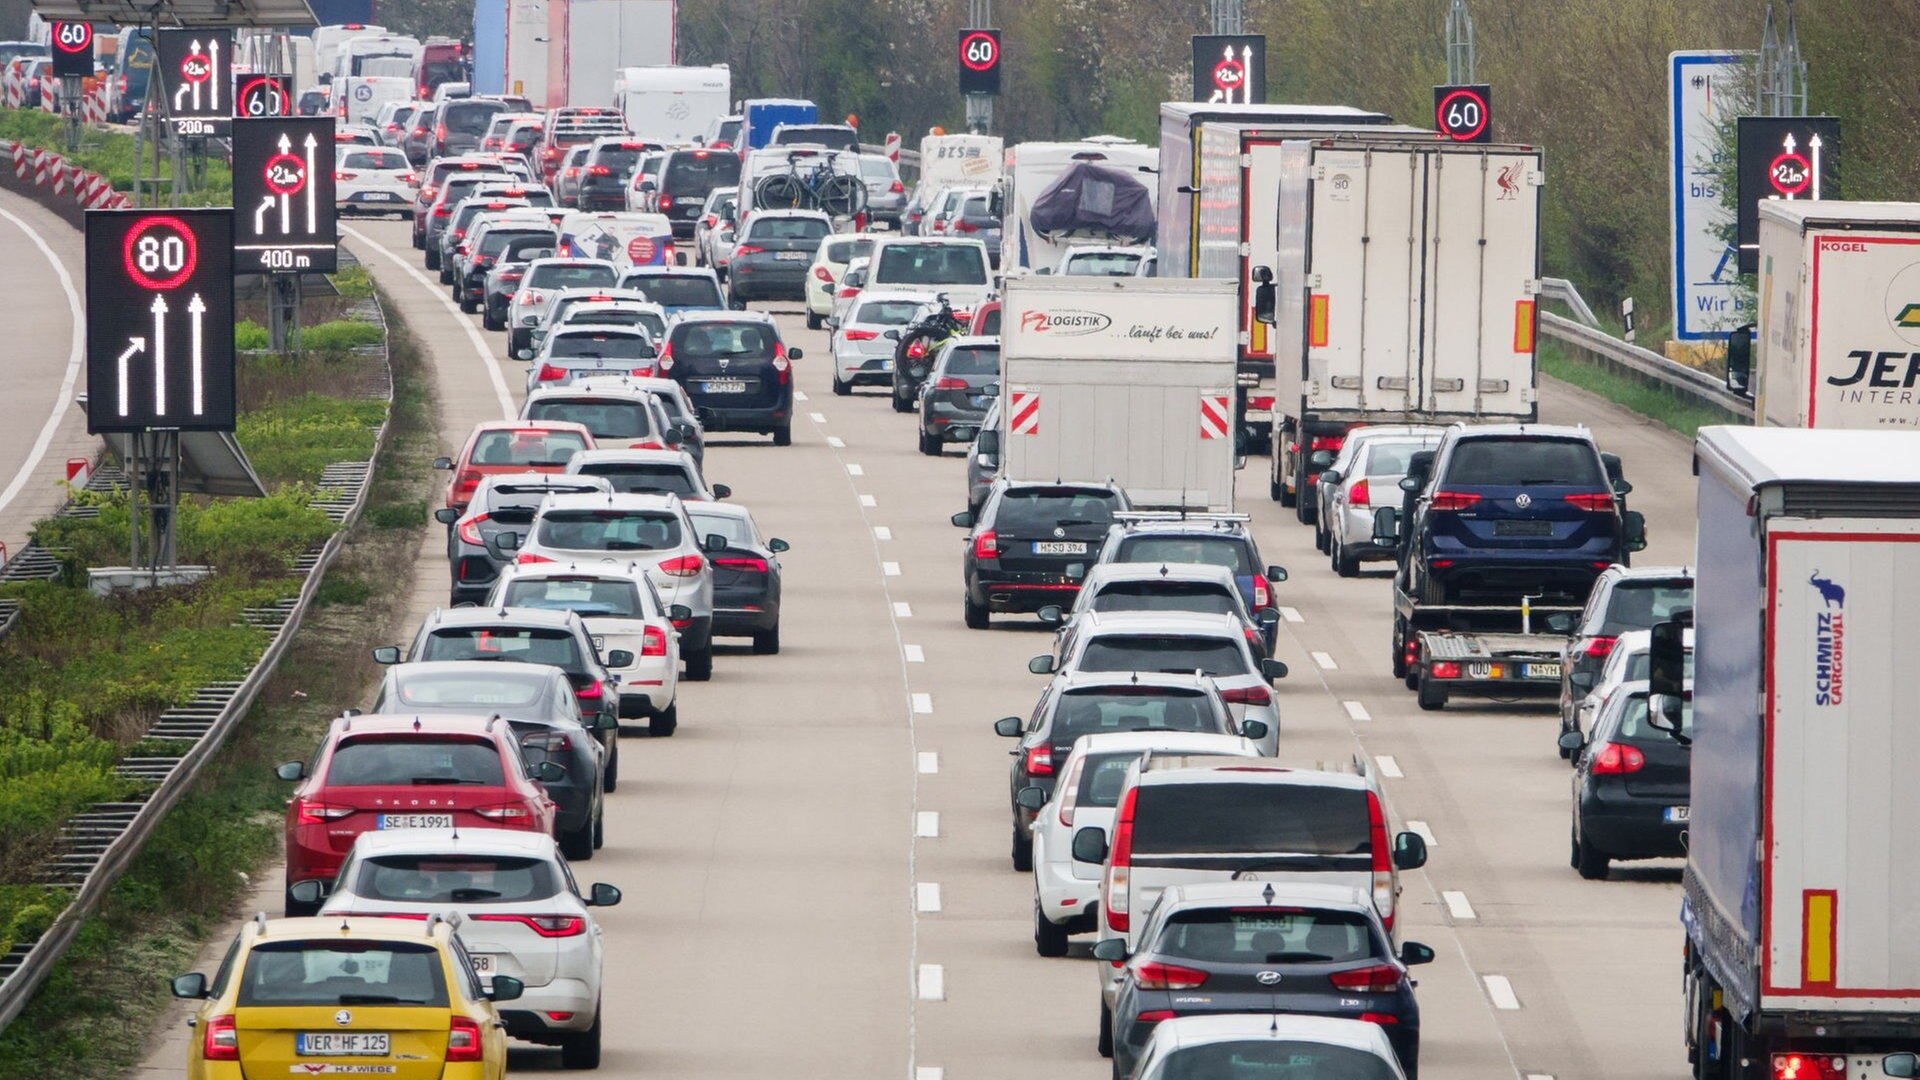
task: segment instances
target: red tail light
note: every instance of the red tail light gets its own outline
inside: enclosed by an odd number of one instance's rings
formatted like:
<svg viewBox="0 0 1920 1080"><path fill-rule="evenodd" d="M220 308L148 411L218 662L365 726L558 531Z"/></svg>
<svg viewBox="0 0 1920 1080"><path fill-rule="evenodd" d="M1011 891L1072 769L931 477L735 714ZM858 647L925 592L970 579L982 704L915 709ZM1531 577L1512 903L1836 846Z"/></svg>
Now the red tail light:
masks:
<svg viewBox="0 0 1920 1080"><path fill-rule="evenodd" d="M843 340L858 341L877 340L880 335L877 331L854 329L842 331Z"/></svg>
<svg viewBox="0 0 1920 1080"><path fill-rule="evenodd" d="M1434 661L1431 665L1431 673L1433 677L1443 679L1457 679L1460 675L1460 665L1453 661Z"/></svg>
<svg viewBox="0 0 1920 1080"><path fill-rule="evenodd" d="M737 244L733 251L734 256L740 256L761 254L765 253L765 249L759 245L749 244Z"/></svg>
<svg viewBox="0 0 1920 1080"><path fill-rule="evenodd" d="M515 562L520 565L546 564L556 562L552 558L534 553L523 552L517 555Z"/></svg>
<svg viewBox="0 0 1920 1080"><path fill-rule="evenodd" d="M941 378L934 383L932 389L939 390L964 390L968 388L967 382L963 379L949 376Z"/></svg>
<svg viewBox="0 0 1920 1080"><path fill-rule="evenodd" d="M661 572L674 577L690 578L698 576L705 562L700 554L690 554L661 562L657 567Z"/></svg>
<svg viewBox="0 0 1920 1080"><path fill-rule="evenodd" d="M433 213L435 217L450 217L452 212L451 207L447 205L443 203L435 207Z"/></svg>
<svg viewBox="0 0 1920 1080"><path fill-rule="evenodd" d="M859 294L860 288L856 286L844 286L837 291L836 296L839 298L851 298ZM873 337L877 335L869 333L867 337Z"/></svg>
<svg viewBox="0 0 1920 1080"><path fill-rule="evenodd" d="M468 1017L457 1015L451 1018L445 1059L446 1063L467 1062L482 1062L484 1058L484 1048L478 1022Z"/></svg>
<svg viewBox="0 0 1920 1080"><path fill-rule="evenodd" d="M1175 965L1156 962L1142 962L1134 965L1133 970L1135 981L1139 988L1155 990L1186 990L1200 987L1208 980L1208 973Z"/></svg>
<svg viewBox="0 0 1920 1080"><path fill-rule="evenodd" d="M917 359L925 356L927 351L925 343L917 339L907 348L906 353L908 357Z"/></svg>
<svg viewBox="0 0 1920 1080"><path fill-rule="evenodd" d="M1167 1020L1174 1019L1178 1014L1171 1010L1144 1010L1135 1016L1135 1024L1155 1024Z"/></svg>
<svg viewBox="0 0 1920 1080"><path fill-rule="evenodd" d="M556 915L479 914L471 917L477 921L520 923L533 929L543 937L551 938L577 936L586 932L586 919L576 916Z"/></svg>
<svg viewBox="0 0 1920 1080"><path fill-rule="evenodd" d="M567 378L567 371L551 364L543 363L537 375L537 381L559 381Z"/></svg>
<svg viewBox="0 0 1920 1080"><path fill-rule="evenodd" d="M724 568L744 572L763 574L768 572L767 562L762 558L750 556L743 557L724 557L713 559L714 565L718 568Z"/></svg>
<svg viewBox="0 0 1920 1080"><path fill-rule="evenodd" d="M1365 993L1388 993L1398 989L1404 974L1399 967L1392 965L1377 965L1364 968L1334 973L1328 979L1339 989Z"/></svg>
<svg viewBox="0 0 1920 1080"><path fill-rule="evenodd" d="M537 750L550 754L568 752L572 749L571 737L564 732L547 731L530 734L521 740L521 745L525 748Z"/></svg>
<svg viewBox="0 0 1920 1080"><path fill-rule="evenodd" d="M1254 706L1265 706L1270 704L1272 699L1270 691L1266 686L1255 686L1240 689L1222 690L1221 697L1226 703Z"/></svg>
<svg viewBox="0 0 1920 1080"><path fill-rule="evenodd" d="M1617 638L1610 636L1597 636L1590 639L1584 651L1587 658L1602 659L1610 655L1617 643Z"/></svg>
<svg viewBox="0 0 1920 1080"><path fill-rule="evenodd" d="M1341 450L1344 444L1344 435L1337 436L1316 436L1310 439L1309 451L1319 451L1324 450L1331 451L1336 453Z"/></svg>
<svg viewBox="0 0 1920 1080"><path fill-rule="evenodd" d="M1624 744L1608 742L1599 744L1595 749L1589 771L1594 775L1623 775L1640 771L1645 765L1644 753L1637 748Z"/></svg>
<svg viewBox="0 0 1920 1080"><path fill-rule="evenodd" d="M1052 776L1054 769L1050 744L1042 743L1028 748L1025 757L1025 767L1029 776Z"/></svg>
<svg viewBox="0 0 1920 1080"><path fill-rule="evenodd" d="M1384 810L1378 794L1370 791L1367 795L1370 821L1370 836L1373 901L1385 928L1390 934L1395 924L1396 904L1394 869L1391 860L1391 849Z"/></svg>
<svg viewBox="0 0 1920 1080"><path fill-rule="evenodd" d="M474 812L490 821L515 826L524 826L531 821L532 815L526 806L520 803L508 803L478 808Z"/></svg>
<svg viewBox="0 0 1920 1080"><path fill-rule="evenodd" d="M1270 585L1262 574L1255 573L1252 578L1253 606L1256 611L1271 606L1272 600Z"/></svg>
<svg viewBox="0 0 1920 1080"><path fill-rule="evenodd" d="M971 222L964 219L959 219L954 222L953 228L955 232L962 233L974 233L979 231L979 226Z"/></svg>
<svg viewBox="0 0 1920 1080"><path fill-rule="evenodd" d="M815 266L813 269L813 276L818 280L829 285L834 281L832 274L823 266Z"/></svg>
<svg viewBox="0 0 1920 1080"><path fill-rule="evenodd" d="M470 500L480 483L481 477L478 473L468 470L457 475L454 482L452 502L464 505L466 501Z"/></svg>
<svg viewBox="0 0 1920 1080"><path fill-rule="evenodd" d="M1130 925L1129 875L1136 803L1138 787L1128 789L1116 818L1113 843L1109 852L1108 866L1103 885L1101 907L1109 929L1118 933L1126 934Z"/></svg>
<svg viewBox="0 0 1920 1080"><path fill-rule="evenodd" d="M358 177L356 173L335 170L334 176L335 182L352 180Z"/></svg>
<svg viewBox="0 0 1920 1080"><path fill-rule="evenodd" d="M480 523L490 519L489 515L483 513L460 522L456 531L462 542L479 547L485 543L479 528Z"/></svg>
<svg viewBox="0 0 1920 1080"><path fill-rule="evenodd" d="M438 125L435 130L435 138L443 142L447 136L447 130L445 125Z"/></svg>
<svg viewBox="0 0 1920 1080"><path fill-rule="evenodd" d="M904 189L903 181L896 180L891 183L889 190L891 194L904 194Z"/></svg>
<svg viewBox="0 0 1920 1080"><path fill-rule="evenodd" d="M1353 485L1349 492L1349 501L1352 506L1361 507L1370 507L1370 492L1367 479L1362 478Z"/></svg>
<svg viewBox="0 0 1920 1080"><path fill-rule="evenodd" d="M207 1021L203 1039L203 1058L210 1061L239 1061L238 1042L235 1016L230 1015L214 1016Z"/></svg>
<svg viewBox="0 0 1920 1080"><path fill-rule="evenodd" d="M1451 491L1439 491L1432 496L1430 509L1437 511L1463 511L1473 507L1482 500L1482 496L1476 493Z"/></svg>
<svg viewBox="0 0 1920 1080"><path fill-rule="evenodd" d="M307 799L300 799L295 802L296 824L321 824L342 818L353 813L352 808L328 805L317 800Z"/></svg>
<svg viewBox="0 0 1920 1080"><path fill-rule="evenodd" d="M1603 513L1611 513L1615 508L1614 497L1609 493L1577 493L1564 496L1565 501L1576 508L1590 512Z"/></svg>
<svg viewBox="0 0 1920 1080"><path fill-rule="evenodd" d="M716 225L718 216L709 214L702 219L702 224L710 229Z"/></svg>
<svg viewBox="0 0 1920 1080"><path fill-rule="evenodd" d="M657 201L657 205L663 210L670 209L674 204L674 199L668 195L660 195Z"/></svg>
<svg viewBox="0 0 1920 1080"><path fill-rule="evenodd" d="M560 150L556 147L549 146L542 149L541 155L542 159L551 160L560 156Z"/></svg>
<svg viewBox="0 0 1920 1080"><path fill-rule="evenodd" d="M613 174L609 167L601 165L592 165L587 168L587 174L591 176L608 176Z"/></svg>
<svg viewBox="0 0 1920 1080"><path fill-rule="evenodd" d="M1000 553L998 546L996 533L992 530L987 530L979 533L974 538L973 552L975 559L997 559Z"/></svg>
<svg viewBox="0 0 1920 1080"><path fill-rule="evenodd" d="M605 692L603 682L596 680L586 686L576 690L576 696L578 700L596 702L602 700Z"/></svg>
<svg viewBox="0 0 1920 1080"><path fill-rule="evenodd" d="M1372 1023L1380 1025L1397 1025L1400 1017L1389 1013L1363 1012L1357 1017L1361 1022Z"/></svg>
<svg viewBox="0 0 1920 1080"><path fill-rule="evenodd" d="M1791 1054L1774 1054L1771 1059L1773 1080L1846 1080L1846 1058L1838 1056Z"/></svg>
<svg viewBox="0 0 1920 1080"><path fill-rule="evenodd" d="M641 656L646 657L664 657L666 653L667 639L666 632L663 628L649 625L643 629Z"/></svg>

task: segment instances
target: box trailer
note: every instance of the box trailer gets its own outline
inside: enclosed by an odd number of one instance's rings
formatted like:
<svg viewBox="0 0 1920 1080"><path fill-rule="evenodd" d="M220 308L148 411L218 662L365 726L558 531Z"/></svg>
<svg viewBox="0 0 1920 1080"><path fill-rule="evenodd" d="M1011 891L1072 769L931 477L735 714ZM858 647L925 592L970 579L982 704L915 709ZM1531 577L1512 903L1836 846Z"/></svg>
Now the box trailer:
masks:
<svg viewBox="0 0 1920 1080"><path fill-rule="evenodd" d="M1686 1040L1699 1077L1751 1080L1914 1075L1883 1066L1886 1053L1920 1050L1920 865L1910 845L1920 818L1920 729L1915 727L1909 666L1920 647L1920 457L1909 432L1710 427L1700 430L1696 450L1698 543L1691 706L1683 707L1678 648L1656 647L1655 706L1691 745L1688 853L1684 882Z"/></svg>
<svg viewBox="0 0 1920 1080"><path fill-rule="evenodd" d="M1006 162L1002 137L970 134L928 135L921 140L917 187L930 193L946 186L957 185L990 186L1000 179Z"/></svg>
<svg viewBox="0 0 1920 1080"><path fill-rule="evenodd" d="M1232 282L1141 278L1065 278L1031 275L1007 278L1003 299L1000 433L1002 474L1017 480L1117 481L1138 508L1231 511L1236 457L1231 429L1234 293Z"/></svg>
<svg viewBox="0 0 1920 1080"><path fill-rule="evenodd" d="M750 150L762 149L769 145L774 129L783 124L812 124L818 122L819 108L814 102L801 99L750 99L742 103L742 129L735 148L744 156Z"/></svg>
<svg viewBox="0 0 1920 1080"><path fill-rule="evenodd" d="M664 66L627 68L617 74L614 81L614 104L624 116L629 131L637 138L670 146L693 146L704 134L715 119L731 113L731 70L724 64L696 67Z"/></svg>
<svg viewBox="0 0 1920 1080"><path fill-rule="evenodd" d="M552 107L614 107L614 74L629 67L677 65L677 0L550 0L555 25L548 41L548 104Z"/></svg>

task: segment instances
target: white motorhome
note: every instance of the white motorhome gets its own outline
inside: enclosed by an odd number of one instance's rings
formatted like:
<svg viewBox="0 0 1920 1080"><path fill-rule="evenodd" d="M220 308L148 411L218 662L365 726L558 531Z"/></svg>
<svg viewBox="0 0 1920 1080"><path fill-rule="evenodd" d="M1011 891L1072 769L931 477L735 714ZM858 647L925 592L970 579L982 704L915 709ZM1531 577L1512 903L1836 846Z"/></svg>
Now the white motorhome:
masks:
<svg viewBox="0 0 1920 1080"><path fill-rule="evenodd" d="M1067 248L1077 242L1111 243L1111 238L1089 237L1082 240L1047 239L1031 228L1030 217L1034 202L1071 166L1083 161L1108 166L1137 177L1152 198L1157 198L1159 149L1115 136L1095 136L1076 143L1021 143L1006 151L1006 166L998 188L1003 222L1001 269L1010 275L1056 266Z"/></svg>
<svg viewBox="0 0 1920 1080"><path fill-rule="evenodd" d="M1005 170L1004 140L997 136L966 134L928 135L921 140L918 187L929 192L948 186L966 186L989 187L999 180Z"/></svg>
<svg viewBox="0 0 1920 1080"><path fill-rule="evenodd" d="M336 54L332 74L335 80L353 76L384 76L401 78L411 84L416 63L423 48L418 39L405 35L382 34L356 37L343 43Z"/></svg>
<svg viewBox="0 0 1920 1080"><path fill-rule="evenodd" d="M731 71L725 64L701 67L656 66L621 69L614 81L614 106L621 110L630 132L637 138L670 146L690 146L702 138L714 120L731 112Z"/></svg>
<svg viewBox="0 0 1920 1080"><path fill-rule="evenodd" d="M311 35L316 71L331 76L335 70L340 51L347 42L359 38L384 36L389 34L387 27L371 24L338 24L317 27ZM297 89L305 84L296 84Z"/></svg>

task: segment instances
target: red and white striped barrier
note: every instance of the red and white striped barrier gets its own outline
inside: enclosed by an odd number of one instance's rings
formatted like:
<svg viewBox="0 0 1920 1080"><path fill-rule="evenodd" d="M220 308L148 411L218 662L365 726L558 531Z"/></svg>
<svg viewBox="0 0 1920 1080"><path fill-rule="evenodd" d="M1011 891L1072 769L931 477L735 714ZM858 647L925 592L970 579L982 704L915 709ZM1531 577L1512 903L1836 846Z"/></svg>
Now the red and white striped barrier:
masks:
<svg viewBox="0 0 1920 1080"><path fill-rule="evenodd" d="M39 106L42 111L52 113L58 111L59 97L59 81L51 76L43 76L40 82L40 95Z"/></svg>
<svg viewBox="0 0 1920 1080"><path fill-rule="evenodd" d="M50 151L28 147L23 144L0 140L0 159L11 158L16 176L25 179L31 174L35 186L47 186L56 194L69 194L85 209L113 209L131 206L132 202L126 195L113 189L108 177L79 168Z"/></svg>
<svg viewBox="0 0 1920 1080"><path fill-rule="evenodd" d="M107 119L107 92L105 86L97 86L86 93L83 102L83 122L91 124L104 124Z"/></svg>
<svg viewBox="0 0 1920 1080"><path fill-rule="evenodd" d="M899 163L902 145L902 136L896 132L888 132L884 139L884 152L891 162L897 167Z"/></svg>
<svg viewBox="0 0 1920 1080"><path fill-rule="evenodd" d="M7 107L18 108L24 104L26 85L23 73L15 65L8 63L3 76L0 76L0 92L4 92L4 100Z"/></svg>

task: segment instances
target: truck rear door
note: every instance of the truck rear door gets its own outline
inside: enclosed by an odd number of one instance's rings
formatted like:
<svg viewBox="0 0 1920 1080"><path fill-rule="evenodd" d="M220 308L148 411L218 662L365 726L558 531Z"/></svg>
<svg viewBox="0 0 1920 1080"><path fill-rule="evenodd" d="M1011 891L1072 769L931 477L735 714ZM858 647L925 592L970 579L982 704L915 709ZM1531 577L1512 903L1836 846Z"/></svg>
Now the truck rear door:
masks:
<svg viewBox="0 0 1920 1080"><path fill-rule="evenodd" d="M1314 155L1311 173L1312 224L1306 282L1306 408L1311 411L1358 410L1408 410L1416 407L1422 287L1420 226L1426 197L1422 155L1413 151L1324 149Z"/></svg>
<svg viewBox="0 0 1920 1080"><path fill-rule="evenodd" d="M1767 541L1771 593L1764 641L1772 677L1765 702L1763 763L1761 1008L1771 1011L1907 1013L1920 996L1920 861L1912 858L1912 827L1920 818L1920 729L1913 724L1911 658L1920 652L1920 621L1914 618L1911 583L1920 579L1920 520L1774 520Z"/></svg>
<svg viewBox="0 0 1920 1080"><path fill-rule="evenodd" d="M1426 161L1424 229L1426 271L1419 290L1427 336L1422 352L1426 358L1417 403L1434 412L1454 415L1532 417L1536 280L1538 256L1540 158L1536 154L1512 152L1434 152L1420 155Z"/></svg>

